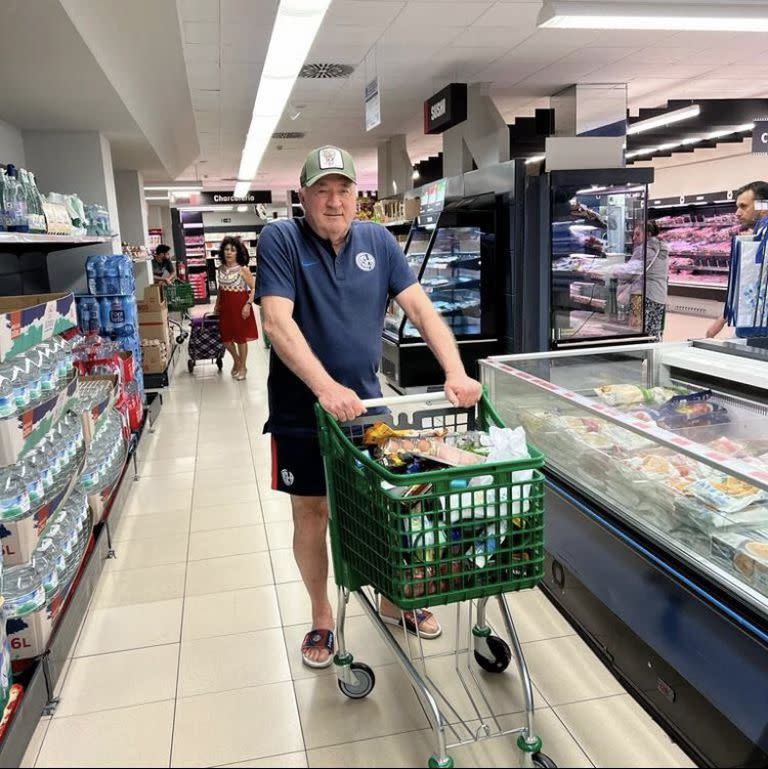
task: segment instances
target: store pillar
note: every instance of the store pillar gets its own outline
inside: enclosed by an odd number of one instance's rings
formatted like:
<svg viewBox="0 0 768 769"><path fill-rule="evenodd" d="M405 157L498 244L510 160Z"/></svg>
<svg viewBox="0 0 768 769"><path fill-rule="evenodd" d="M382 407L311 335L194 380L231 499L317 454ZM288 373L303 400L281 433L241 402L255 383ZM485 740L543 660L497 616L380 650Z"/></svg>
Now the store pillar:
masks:
<svg viewBox="0 0 768 769"><path fill-rule="evenodd" d="M467 119L443 132L443 176L448 177L457 176L473 169L473 163L479 168L496 165L508 161L510 156L509 141L509 128L488 93L488 84L477 83L469 85L467 93Z"/></svg>
<svg viewBox="0 0 768 769"><path fill-rule="evenodd" d="M144 194L144 184L142 172L133 170L115 171L115 185L122 240L133 245L146 246L148 241L148 220L147 205Z"/></svg>
<svg viewBox="0 0 768 769"><path fill-rule="evenodd" d="M378 147L378 197L382 198L404 193L404 192L413 188L413 170L411 161L407 151L406 137L403 133L391 137L384 142L380 143Z"/></svg>
<svg viewBox="0 0 768 769"><path fill-rule="evenodd" d="M573 85L552 97L551 104L555 114L555 135L546 139L545 147L547 170L591 169L596 168L619 168L625 166L624 147L626 142L627 86L623 84L593 84Z"/></svg>
<svg viewBox="0 0 768 769"><path fill-rule="evenodd" d="M51 191L78 194L84 203L99 203L108 209L113 236L112 242L60 252L51 252L47 258L49 289L53 291L86 292L85 263L88 256L95 254L121 253L120 226L110 144L106 137L95 131L72 132L24 131L23 136L26 159L29 168L35 172L39 189L44 195Z"/></svg>

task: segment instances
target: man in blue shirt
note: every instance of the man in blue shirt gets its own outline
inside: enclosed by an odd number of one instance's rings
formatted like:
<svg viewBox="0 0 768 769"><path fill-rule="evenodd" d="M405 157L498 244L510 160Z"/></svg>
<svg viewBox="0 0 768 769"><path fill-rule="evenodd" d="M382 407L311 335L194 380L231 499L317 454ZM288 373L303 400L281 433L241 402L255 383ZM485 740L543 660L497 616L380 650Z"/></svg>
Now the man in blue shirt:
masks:
<svg viewBox="0 0 768 769"><path fill-rule="evenodd" d="M381 225L356 220L356 173L351 156L339 147L324 146L309 153L302 169L300 198L306 217L270 223L261 233L258 245L257 295L262 305L265 331L272 343L268 389L270 414L264 431L272 434L273 487L291 495L294 525L294 555L312 604L312 629L302 643L303 662L313 668L332 664L334 619L327 595L328 564L326 538L328 514L323 466L317 438L313 407L316 400L339 421L349 421L365 413L361 400L382 395L377 374L381 355L383 319L389 298L394 298L435 354L445 373L445 394L455 406L470 407L480 399L481 385L467 376L453 337L417 281L394 237ZM426 638L436 638L442 630L430 611L406 612L406 626ZM383 599L379 610L384 618L399 622L399 610Z"/></svg>

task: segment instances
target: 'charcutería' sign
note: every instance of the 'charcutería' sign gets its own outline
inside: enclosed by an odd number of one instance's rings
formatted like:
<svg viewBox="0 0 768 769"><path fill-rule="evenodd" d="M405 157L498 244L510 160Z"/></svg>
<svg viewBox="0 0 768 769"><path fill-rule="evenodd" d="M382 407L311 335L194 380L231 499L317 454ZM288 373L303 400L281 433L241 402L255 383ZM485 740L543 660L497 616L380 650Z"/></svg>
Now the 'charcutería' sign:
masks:
<svg viewBox="0 0 768 769"><path fill-rule="evenodd" d="M768 154L768 120L764 120L762 121L755 121L752 138L752 154Z"/></svg>
<svg viewBox="0 0 768 769"><path fill-rule="evenodd" d="M245 204L270 204L272 201L271 191L264 191L254 190L250 191L244 196L239 197L234 195L231 190L217 191L206 190L199 194L199 204L206 205Z"/></svg>

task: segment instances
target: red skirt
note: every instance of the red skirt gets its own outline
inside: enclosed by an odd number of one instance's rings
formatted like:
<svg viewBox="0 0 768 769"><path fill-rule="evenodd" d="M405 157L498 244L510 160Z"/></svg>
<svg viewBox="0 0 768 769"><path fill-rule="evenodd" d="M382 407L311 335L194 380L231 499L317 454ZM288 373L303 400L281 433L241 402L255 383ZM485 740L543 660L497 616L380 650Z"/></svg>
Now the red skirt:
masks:
<svg viewBox="0 0 768 769"><path fill-rule="evenodd" d="M219 321L221 338L224 343L244 343L258 339L258 331L252 304L248 302L249 291L241 291L221 290L219 294L218 301ZM244 320L242 316L242 308L247 305L250 309L250 315Z"/></svg>

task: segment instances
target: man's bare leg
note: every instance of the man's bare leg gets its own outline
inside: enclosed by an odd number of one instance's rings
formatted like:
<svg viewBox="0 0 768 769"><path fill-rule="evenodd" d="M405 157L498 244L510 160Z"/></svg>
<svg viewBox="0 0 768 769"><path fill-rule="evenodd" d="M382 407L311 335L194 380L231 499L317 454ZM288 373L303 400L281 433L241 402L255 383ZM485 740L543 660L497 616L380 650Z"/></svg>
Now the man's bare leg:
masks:
<svg viewBox="0 0 768 769"><path fill-rule="evenodd" d="M295 559L301 573L304 584L310 597L312 609L312 628L333 630L335 626L332 608L327 596L328 566L328 558L326 536L328 518L327 497L317 497L297 496L291 495L294 526L293 549ZM330 656L326 648L314 648L306 651L307 658L315 662L322 662Z"/></svg>

